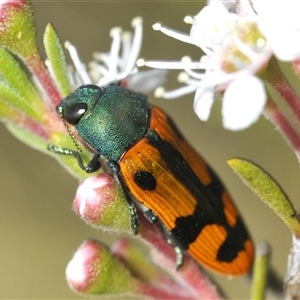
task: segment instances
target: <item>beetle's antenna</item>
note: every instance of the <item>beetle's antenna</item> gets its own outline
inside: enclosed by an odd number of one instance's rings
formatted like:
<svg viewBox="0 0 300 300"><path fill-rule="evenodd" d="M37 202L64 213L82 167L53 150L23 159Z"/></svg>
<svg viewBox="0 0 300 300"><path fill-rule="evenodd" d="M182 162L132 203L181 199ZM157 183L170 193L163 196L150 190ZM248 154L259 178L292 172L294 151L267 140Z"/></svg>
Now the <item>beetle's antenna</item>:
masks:
<svg viewBox="0 0 300 300"><path fill-rule="evenodd" d="M61 114L61 118L64 125L74 144L79 152L82 152L82 150L79 144L70 128L66 122L62 115Z"/></svg>

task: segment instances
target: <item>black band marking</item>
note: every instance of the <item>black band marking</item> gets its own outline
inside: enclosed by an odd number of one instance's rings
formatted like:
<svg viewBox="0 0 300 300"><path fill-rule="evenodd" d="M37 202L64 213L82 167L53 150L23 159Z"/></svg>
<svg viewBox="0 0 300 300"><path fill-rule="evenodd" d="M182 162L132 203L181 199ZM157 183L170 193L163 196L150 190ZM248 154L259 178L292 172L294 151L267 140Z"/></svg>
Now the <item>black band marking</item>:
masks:
<svg viewBox="0 0 300 300"><path fill-rule="evenodd" d="M148 134L149 142L153 147L157 148L172 173L178 180L184 184L197 200L197 204L192 215L184 217L176 218L175 227L171 232L172 235L178 243L183 249L188 249L189 245L195 241L205 226L215 224L223 226L227 233L227 237L223 244L219 250L216 259L220 261L230 262L237 257L239 251L244 250L244 243L249 237L240 217L233 228L228 223L224 211L224 206L222 200L222 195L224 188L221 182L213 171L209 169L212 180L211 184L204 186L184 158L180 152L169 143L160 138L160 136L153 131L152 134ZM153 132L155 137L153 139Z"/></svg>
<svg viewBox="0 0 300 300"><path fill-rule="evenodd" d="M217 257L215 258L219 261L226 262L230 262L236 258L238 254L239 251L241 251L245 250L244 246L244 242L248 239L248 235L240 217L238 217L237 221L234 227L230 227L231 230L228 233L228 235L226 239L223 243L218 250ZM236 241L239 241L240 238L240 243Z"/></svg>

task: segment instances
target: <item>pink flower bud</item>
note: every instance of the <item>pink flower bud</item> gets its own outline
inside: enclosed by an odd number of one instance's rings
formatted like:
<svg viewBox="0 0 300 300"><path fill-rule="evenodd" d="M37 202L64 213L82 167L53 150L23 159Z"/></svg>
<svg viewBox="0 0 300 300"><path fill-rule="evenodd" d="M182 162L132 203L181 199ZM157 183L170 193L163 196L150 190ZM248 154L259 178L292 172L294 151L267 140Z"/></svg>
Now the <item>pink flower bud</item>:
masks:
<svg viewBox="0 0 300 300"><path fill-rule="evenodd" d="M87 240L79 247L66 268L66 275L67 281L71 289L76 292L92 295L97 295L129 293L133 293L136 291L138 283L131 276L125 266L119 261L112 256L107 248L101 244L93 240Z"/></svg>
<svg viewBox="0 0 300 300"><path fill-rule="evenodd" d="M101 227L107 230L122 230L131 231L131 218L128 206L123 193L118 183L110 175L102 173L94 177L90 177L81 182L78 188L73 205L75 212L85 221L92 226Z"/></svg>
<svg viewBox="0 0 300 300"><path fill-rule="evenodd" d="M157 266L153 266L143 259L143 254L135 246L125 242L121 242L121 247L117 247L122 252L121 248L126 252L126 248L131 249L129 255L131 258L122 262L115 256L113 252L99 242L92 240L87 240L78 248L66 269L66 279L71 289L75 292L90 295L122 297L128 297L128 295L139 298L144 297L154 299L176 299L180 300L203 299L189 289L189 287L183 286L169 278L168 274L161 271ZM144 276L141 276L140 272L133 266L131 259L139 263L136 267L141 270ZM212 300L217 298L208 298Z"/></svg>

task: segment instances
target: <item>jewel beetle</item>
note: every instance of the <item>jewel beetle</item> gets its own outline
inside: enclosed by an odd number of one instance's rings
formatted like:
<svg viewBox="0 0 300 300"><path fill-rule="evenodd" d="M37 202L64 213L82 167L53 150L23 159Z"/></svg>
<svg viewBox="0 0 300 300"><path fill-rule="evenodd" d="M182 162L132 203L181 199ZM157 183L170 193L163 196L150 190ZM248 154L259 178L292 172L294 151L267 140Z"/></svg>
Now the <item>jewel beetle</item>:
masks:
<svg viewBox="0 0 300 300"><path fill-rule="evenodd" d="M85 85L80 87L60 102L56 109L65 123L73 125L82 139L94 150L95 154L87 166L84 165L79 152L49 145L49 150L57 153L71 155L76 157L81 168L89 173L98 170L101 166L99 160L100 156L105 158L110 169L120 184L126 196L131 214L133 232L138 233L138 221L136 207L140 207L147 218L161 228L178 252L178 266L182 261L182 256L185 251L199 263L215 271L228 275L241 275L247 273L251 267L254 255L254 247L239 213L219 178L207 164L185 140L171 118L160 109L148 103L146 96L128 90L119 86L110 86L103 88L93 85Z"/></svg>

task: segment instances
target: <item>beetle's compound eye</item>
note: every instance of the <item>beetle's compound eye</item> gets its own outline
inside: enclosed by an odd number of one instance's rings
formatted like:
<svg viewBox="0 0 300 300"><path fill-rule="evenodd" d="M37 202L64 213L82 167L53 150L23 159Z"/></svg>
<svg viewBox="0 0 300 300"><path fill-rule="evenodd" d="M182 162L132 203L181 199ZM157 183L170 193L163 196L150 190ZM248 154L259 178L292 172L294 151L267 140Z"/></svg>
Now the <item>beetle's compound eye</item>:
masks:
<svg viewBox="0 0 300 300"><path fill-rule="evenodd" d="M75 103L65 107L65 108L63 112L63 119L69 123L70 124L75 126L76 125L77 125L81 118L83 116L87 109L87 105L84 103Z"/></svg>

